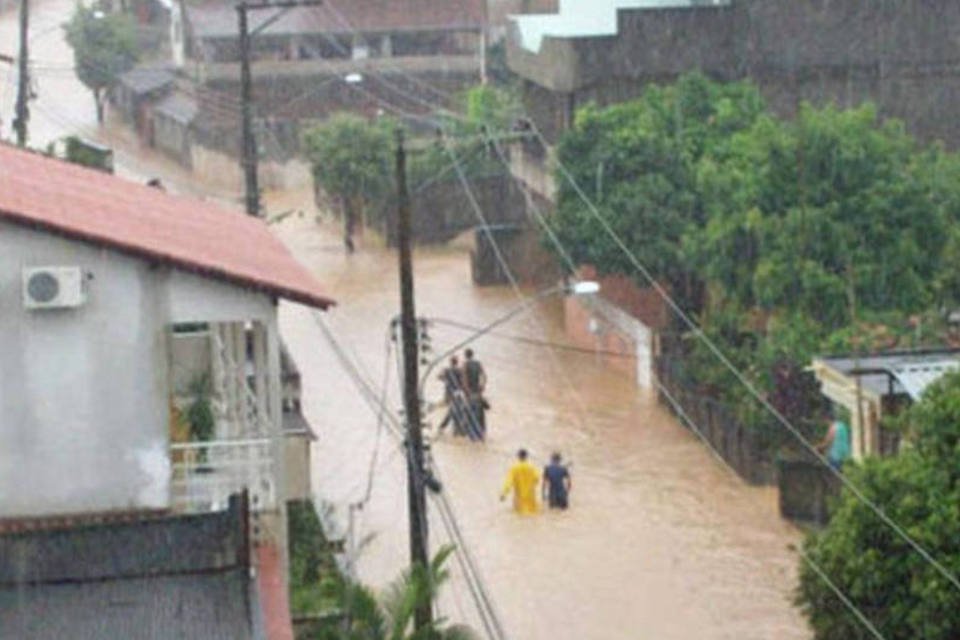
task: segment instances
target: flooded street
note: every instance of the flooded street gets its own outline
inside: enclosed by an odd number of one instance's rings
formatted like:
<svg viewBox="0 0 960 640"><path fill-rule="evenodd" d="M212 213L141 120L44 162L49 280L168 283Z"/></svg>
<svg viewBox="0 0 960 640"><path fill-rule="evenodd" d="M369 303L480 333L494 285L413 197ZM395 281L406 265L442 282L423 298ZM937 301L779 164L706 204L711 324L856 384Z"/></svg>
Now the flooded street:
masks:
<svg viewBox="0 0 960 640"><path fill-rule="evenodd" d="M488 335L473 344L490 377L489 437L485 444L474 444L443 436L433 446L445 485L511 638L808 638L805 623L790 603L797 561L786 545L800 541L798 531L778 518L775 489L748 487L721 467L695 438L676 423L654 400L588 354L559 352ZM336 506L341 523L345 523L346 504L362 499L376 436L376 418L338 364L309 311L288 305L281 315L282 329L303 373L307 416L320 431L314 459L316 493ZM375 388L381 385L384 366L397 367L385 354L386 326L399 307L394 253L367 246L351 257L344 255L332 221L318 227L309 216L284 225L279 232L299 258L318 273L340 305L326 315L327 323ZM380 441L371 501L357 517L356 537L375 536L358 558L360 576L379 584L396 574L407 560L404 462L395 441L384 435ZM493 321L515 307L519 299L507 288L477 289L470 284L468 254L458 249L423 249L416 253L417 310L419 316L457 320L479 326ZM572 510L518 519L496 494L517 448L526 447L539 465L556 449L573 463ZM561 304L554 298L503 327L501 332L563 342ZM453 585L440 613L471 621L469 597L463 585ZM467 334L436 325L430 330L435 352L442 352ZM395 374L387 385L390 408L401 405ZM430 521L434 546L445 537L435 517ZM427 399L438 400L443 390L432 380ZM298 205L273 201L275 210Z"/></svg>
<svg viewBox="0 0 960 640"><path fill-rule="evenodd" d="M445 486L509 636L518 640L643 638L660 639L798 639L811 637L803 618L791 604L798 560L786 547L800 541L800 532L779 518L774 488L749 488L719 465L702 445L647 394L589 354L554 351L488 335L473 345L489 376L488 442L475 445L443 436L432 446ZM407 564L405 464L395 439L386 430L378 435L377 419L339 363L310 311L288 304L281 309L282 333L303 374L305 414L319 433L314 452L314 487L317 497L333 506L338 524L347 528L347 505L363 499L373 469L371 498L355 519L355 540L369 540L357 558L360 577L380 586ZM387 349L388 324L399 308L395 255L367 237L356 254L346 257L334 221L315 222L311 195L302 190L269 196L265 203L272 214L293 209L305 211L275 228L298 258L316 273L339 304L323 318L372 385L379 389L388 368L386 401L394 411L400 407L395 354ZM176 190L197 192L196 180L174 165L136 147L120 129L96 131L93 99L70 71L72 57L58 29L73 8L73 0L35 2L31 28L39 98L31 104L31 143L38 147L73 131L118 145L118 173L135 179L158 174ZM465 248L420 249L416 254L417 314L483 326L513 309L521 299L508 288L474 288ZM538 465L557 449L573 464L572 509L521 519L496 498L505 472L519 447L526 447ZM553 297L504 326L501 333L564 342L561 301ZM457 571L438 607L442 615L477 625L469 594ZM15 71L4 65L0 110L4 137L8 136L15 94ZM16 53L16 13L0 14L0 52ZM466 336L465 332L436 324L430 330L436 354ZM430 518L433 548L446 541L438 519ZM427 386L428 400L439 401L442 392L436 379ZM441 416L433 412L427 420L435 426ZM210 193L221 200L233 194Z"/></svg>

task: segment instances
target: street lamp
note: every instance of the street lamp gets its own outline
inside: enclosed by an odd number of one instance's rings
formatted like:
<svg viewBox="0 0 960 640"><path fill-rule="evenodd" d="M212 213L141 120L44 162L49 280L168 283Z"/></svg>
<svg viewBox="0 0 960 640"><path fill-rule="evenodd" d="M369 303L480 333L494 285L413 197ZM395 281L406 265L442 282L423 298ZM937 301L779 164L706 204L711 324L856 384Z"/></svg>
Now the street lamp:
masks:
<svg viewBox="0 0 960 640"><path fill-rule="evenodd" d="M492 322L479 329L439 355L428 364L419 382L420 395L422 399L424 385L430 374L438 364L467 345L527 310L537 302L545 298L559 294L567 296L581 296L597 294L600 290L600 284L595 281L583 280L570 284L566 283L545 289L537 293Z"/></svg>

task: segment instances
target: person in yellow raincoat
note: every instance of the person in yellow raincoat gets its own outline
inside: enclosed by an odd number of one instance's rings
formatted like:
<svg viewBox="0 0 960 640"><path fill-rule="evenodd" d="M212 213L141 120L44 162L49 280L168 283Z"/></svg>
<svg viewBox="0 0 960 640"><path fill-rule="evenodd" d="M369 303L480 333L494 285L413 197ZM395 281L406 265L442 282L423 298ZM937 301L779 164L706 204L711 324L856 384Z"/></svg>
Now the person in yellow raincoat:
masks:
<svg viewBox="0 0 960 640"><path fill-rule="evenodd" d="M514 510L520 514L536 514L539 508L537 497L537 490L540 480L540 471L528 459L528 452L524 449L519 449L517 456L518 460L513 464L509 470L500 495L501 502L512 492L514 500Z"/></svg>

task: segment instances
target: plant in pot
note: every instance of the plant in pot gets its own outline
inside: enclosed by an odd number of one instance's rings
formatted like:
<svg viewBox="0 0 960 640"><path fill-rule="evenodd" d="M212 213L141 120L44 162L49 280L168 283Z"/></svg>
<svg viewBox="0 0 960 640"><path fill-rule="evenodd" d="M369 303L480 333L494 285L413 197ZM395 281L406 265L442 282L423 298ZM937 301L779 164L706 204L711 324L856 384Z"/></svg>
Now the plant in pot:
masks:
<svg viewBox="0 0 960 640"><path fill-rule="evenodd" d="M186 411L186 418L189 425L191 440L195 442L207 442L213 438L215 430L215 419L211 399L211 384L208 374L201 374L191 381L188 390L193 399ZM207 463L207 448L200 448L198 452L198 462ZM209 471L209 467L200 467L197 471Z"/></svg>

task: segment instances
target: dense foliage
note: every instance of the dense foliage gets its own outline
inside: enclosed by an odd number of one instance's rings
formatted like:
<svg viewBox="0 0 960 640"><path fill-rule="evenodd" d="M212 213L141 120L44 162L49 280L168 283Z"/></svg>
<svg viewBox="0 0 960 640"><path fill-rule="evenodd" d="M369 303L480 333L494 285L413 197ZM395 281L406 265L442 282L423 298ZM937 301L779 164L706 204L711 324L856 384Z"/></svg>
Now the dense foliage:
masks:
<svg viewBox="0 0 960 640"><path fill-rule="evenodd" d="M78 3L71 19L65 26L66 40L73 50L75 70L80 81L92 91L95 102L98 122L103 122L106 94L116 83L120 75L133 68L139 58L135 24L132 18L126 13L107 13L95 7L85 7Z"/></svg>
<svg viewBox="0 0 960 640"><path fill-rule="evenodd" d="M960 591L878 517L865 503L845 490L826 529L807 538L805 552L887 639L951 640L960 637ZM922 401L910 409L903 420L906 437L912 445L893 458L868 460L864 465L848 469L850 479L867 498L894 520L954 576L960 575L960 373L952 373L927 390ZM802 566L798 601L805 610L819 640L847 640L873 637L809 565Z"/></svg>
<svg viewBox="0 0 960 640"><path fill-rule="evenodd" d="M800 382L803 368L814 353L915 346L944 341L943 311L960 302L960 233L956 224L960 207L960 161L938 147L922 148L894 121L882 122L871 105L845 111L804 105L792 121L770 115L756 89L748 83L718 84L694 73L667 87L651 87L637 100L603 109L587 107L578 113L574 128L559 141L559 159L598 207L601 215L655 278L664 283L731 360L779 404L801 410L792 416L809 432L815 430L816 394ZM642 287L648 283L605 231L569 182L558 175L558 236L578 262L593 264L603 272L631 273ZM700 340L688 340L686 350L688 383L733 403L744 420L757 426L770 421Z"/></svg>
<svg viewBox="0 0 960 640"><path fill-rule="evenodd" d="M395 189L395 131L400 124L389 117L371 121L349 113L338 113L306 132L304 139L305 154L311 165L316 185L339 201L348 229L361 220L369 224L380 224L392 206ZM477 85L457 98L466 117L454 118L444 111L432 116L437 124L436 132L407 140L407 168L409 189L412 196L437 185L452 184L459 190L461 177L472 180L505 173L501 155L503 147L495 148L488 141L487 136L500 135L512 125L520 111L519 103L515 95L507 90Z"/></svg>
<svg viewBox="0 0 960 640"><path fill-rule="evenodd" d="M311 623L298 625L297 640L470 640L477 637L467 626L452 624L442 618L435 620L433 625L418 632L413 630L414 611L423 604L432 602L449 576L444 564L455 549L450 546L442 547L427 567L419 567L404 572L379 594L340 572L313 504L308 500L288 503L291 610L294 618L307 619Z"/></svg>
<svg viewBox="0 0 960 640"><path fill-rule="evenodd" d="M359 116L340 112L305 133L304 142L306 155L311 164L315 182L330 195L340 200L348 233L360 216L380 201L392 187L393 165L393 121L386 119L371 122Z"/></svg>

